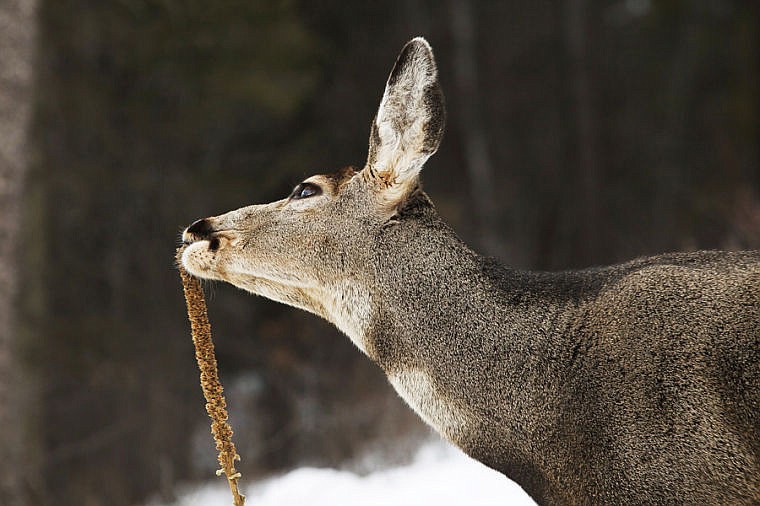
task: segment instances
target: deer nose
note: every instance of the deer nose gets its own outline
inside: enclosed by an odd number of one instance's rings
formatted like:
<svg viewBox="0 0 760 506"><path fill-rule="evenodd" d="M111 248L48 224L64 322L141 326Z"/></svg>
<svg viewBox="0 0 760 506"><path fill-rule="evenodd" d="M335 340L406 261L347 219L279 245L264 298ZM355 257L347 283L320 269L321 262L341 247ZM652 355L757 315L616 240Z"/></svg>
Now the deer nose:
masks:
<svg viewBox="0 0 760 506"><path fill-rule="evenodd" d="M204 218L194 222L187 228L183 234L183 241L187 243L193 242L195 240L200 240L207 239L213 231L213 228L209 220Z"/></svg>

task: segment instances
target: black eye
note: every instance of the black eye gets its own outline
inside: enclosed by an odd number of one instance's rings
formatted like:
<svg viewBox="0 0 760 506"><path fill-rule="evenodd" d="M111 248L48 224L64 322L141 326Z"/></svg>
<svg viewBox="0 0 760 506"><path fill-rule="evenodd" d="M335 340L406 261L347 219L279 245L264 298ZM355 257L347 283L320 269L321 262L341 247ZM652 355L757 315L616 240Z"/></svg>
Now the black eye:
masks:
<svg viewBox="0 0 760 506"><path fill-rule="evenodd" d="M318 185L311 183L304 182L296 186L291 195L291 199L302 199L321 194L321 189Z"/></svg>

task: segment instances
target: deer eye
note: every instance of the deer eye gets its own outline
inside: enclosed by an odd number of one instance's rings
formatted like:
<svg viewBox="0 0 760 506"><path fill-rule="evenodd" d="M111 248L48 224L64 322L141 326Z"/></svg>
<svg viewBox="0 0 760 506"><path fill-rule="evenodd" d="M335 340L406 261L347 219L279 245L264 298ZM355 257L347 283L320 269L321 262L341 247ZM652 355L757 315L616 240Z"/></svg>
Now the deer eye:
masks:
<svg viewBox="0 0 760 506"><path fill-rule="evenodd" d="M290 199L301 199L310 197L321 194L322 192L321 188L316 184L304 182L297 185L291 194Z"/></svg>

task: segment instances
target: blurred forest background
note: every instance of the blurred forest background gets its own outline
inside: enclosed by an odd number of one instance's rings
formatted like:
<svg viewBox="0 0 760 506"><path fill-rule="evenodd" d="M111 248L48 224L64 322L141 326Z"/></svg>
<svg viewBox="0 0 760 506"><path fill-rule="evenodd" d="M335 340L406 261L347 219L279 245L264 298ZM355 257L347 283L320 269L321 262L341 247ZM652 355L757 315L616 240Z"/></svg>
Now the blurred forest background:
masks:
<svg viewBox="0 0 760 506"><path fill-rule="evenodd" d="M0 0L0 458L0 505L132 505L158 493L168 500L178 482L210 478L215 461L173 255L181 228L196 219L248 204L279 199L307 174L365 162L369 125L398 51L412 36L425 35L436 51L449 112L447 134L422 176L440 211L470 245L520 268L565 269L619 261L670 250L760 248L760 2L749 0L386 1L380 2L217 0ZM302 464L361 465L358 455L381 451L388 459L402 458L427 430L397 398L382 375L334 328L310 315L219 285L208 285L210 316L245 477Z"/></svg>

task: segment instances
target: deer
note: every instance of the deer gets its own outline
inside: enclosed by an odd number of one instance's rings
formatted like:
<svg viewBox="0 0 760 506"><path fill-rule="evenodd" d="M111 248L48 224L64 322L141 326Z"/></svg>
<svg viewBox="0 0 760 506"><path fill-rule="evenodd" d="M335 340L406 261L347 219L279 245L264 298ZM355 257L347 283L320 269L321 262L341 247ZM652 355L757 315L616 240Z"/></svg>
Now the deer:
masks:
<svg viewBox="0 0 760 506"><path fill-rule="evenodd" d="M632 504L760 504L760 251L701 251L661 254L610 266L558 272L517 270L472 251L442 218L421 186L420 172L427 159L437 151L444 132L445 107L432 48L420 36L404 45L391 71L370 131L367 164L311 176L296 186L289 197L264 205L253 205L196 221L183 231L182 266L195 277L227 282L248 292L311 312L332 323L385 372L392 387L427 424L466 454L518 483L536 502L543 505Z"/></svg>

